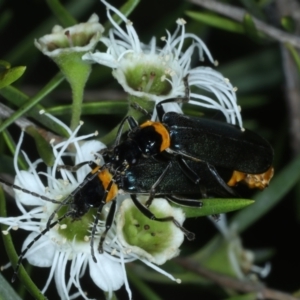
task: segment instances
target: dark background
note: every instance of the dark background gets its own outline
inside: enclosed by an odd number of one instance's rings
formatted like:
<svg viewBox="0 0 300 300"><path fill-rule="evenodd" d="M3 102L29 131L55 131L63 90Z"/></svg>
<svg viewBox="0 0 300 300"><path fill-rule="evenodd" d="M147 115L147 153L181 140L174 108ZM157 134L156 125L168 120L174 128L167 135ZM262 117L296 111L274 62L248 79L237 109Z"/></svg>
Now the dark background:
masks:
<svg viewBox="0 0 300 300"><path fill-rule="evenodd" d="M293 138L290 133L290 122L285 92L285 79L282 69L282 47L276 42L266 39L258 43L244 34L237 34L214 28L190 20L185 14L185 10L203 10L186 2L177 0L171 1L155 1L142 1L130 17L142 41L147 43L152 35L163 36L166 28L172 32L175 27L175 20L181 16L188 21L187 30L199 34L209 48L214 58L218 60L220 65L218 69L225 77L229 77L233 85L239 88L237 95L243 112L244 126L257 132L269 140L275 150L275 174L279 174L281 170L296 154L297 150L290 148ZM44 33L48 33L56 21L51 22L46 26L42 24L52 15L45 1L25 1L7 0L0 2L0 13L5 26L0 26L0 59L9 61L13 66L26 65L27 69L25 75L13 85L29 95L33 95L43 87L57 72L57 66L34 47L32 38L42 36L37 31L45 27ZM298 238L299 226L298 193L291 190L281 202L242 234L244 248L255 250L260 249L273 249L275 254L267 259L273 265L270 275L262 281L270 287L291 293L299 288L297 275L300 267ZM226 299L226 293L219 287L185 284L177 285L172 283L168 285L148 282L149 286L155 290L163 299L170 299L170 292L176 294L177 298ZM98 101L105 100L104 91L117 90L119 100L125 99L125 95L115 81L109 76L110 70L95 68L86 91L86 101ZM186 227L197 234L197 239L193 242L185 241L182 252L183 255L195 252L207 243L217 232L211 222L205 218L186 221ZM71 93L67 84L63 83L52 95L51 99L45 99L41 105L50 106L71 103ZM112 116L102 115L100 111L98 116L83 116L84 121L88 124L86 131L93 127L95 123L99 126L99 119L109 126L103 128L104 133L119 122L123 115ZM98 1L88 0L86 10L75 16L80 21L84 21L95 11L100 17L100 21L106 19L104 6ZM271 3L266 10L262 11L270 24L278 26L278 16L275 5ZM42 287L49 271L34 267L32 277L39 287ZM91 295L101 300L101 297L87 276L84 285ZM13 233L16 243L16 248L20 250L23 238L19 232ZM13 125L8 129L17 141L19 133L17 126ZM1 241L1 264L5 264L8 260ZM134 299L144 299L132 284ZM30 148L29 155L33 158L37 155L30 145L30 138L26 138ZM50 300L55 297L54 285L47 293ZM120 299L127 299L126 291L122 290L117 293ZM12 274L11 268L2 273L9 280ZM109 1L118 8L123 1ZM9 212L16 213L13 206L9 200ZM240 1L230 1L232 5L242 6ZM66 5L73 1L61 1ZM66 115L63 119L68 123L69 119ZM0 101L7 102L0 95ZM27 293L26 299L32 299ZM12 285L17 288L19 283Z"/></svg>

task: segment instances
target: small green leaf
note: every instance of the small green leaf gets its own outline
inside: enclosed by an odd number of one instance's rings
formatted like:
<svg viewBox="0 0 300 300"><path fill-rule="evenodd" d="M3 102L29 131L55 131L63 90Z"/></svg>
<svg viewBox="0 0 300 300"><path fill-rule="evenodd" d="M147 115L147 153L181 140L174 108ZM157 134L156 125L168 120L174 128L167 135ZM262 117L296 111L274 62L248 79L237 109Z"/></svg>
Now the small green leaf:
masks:
<svg viewBox="0 0 300 300"><path fill-rule="evenodd" d="M67 8L63 6L59 0L47 0L46 2L51 10L54 16L58 19L60 23L63 27L67 27L75 25L77 23L76 20L68 10Z"/></svg>
<svg viewBox="0 0 300 300"><path fill-rule="evenodd" d="M281 18L281 24L283 28L287 31L291 33L295 32L296 27L295 22L290 16L286 16Z"/></svg>
<svg viewBox="0 0 300 300"><path fill-rule="evenodd" d="M181 206L177 206L180 207L185 213L187 218L204 216L230 212L236 210L246 207L249 205L254 203L254 201L253 200L245 199L232 199L212 198L210 199L203 199L199 200L203 203L203 206L200 208Z"/></svg>
<svg viewBox="0 0 300 300"><path fill-rule="evenodd" d="M296 49L291 45L287 43L286 45L285 43L286 48L288 49L292 56L297 66L298 71L300 74L300 58L298 53Z"/></svg>
<svg viewBox="0 0 300 300"><path fill-rule="evenodd" d="M0 66L5 69L9 69L11 66L9 62L2 60L0 60Z"/></svg>
<svg viewBox="0 0 300 300"><path fill-rule="evenodd" d="M6 29L9 24L9 23L13 21L14 15L13 11L10 9L3 10L2 8L0 16L0 33Z"/></svg>
<svg viewBox="0 0 300 300"><path fill-rule="evenodd" d="M26 67L24 66L20 66L18 67L10 68L5 70L0 73L0 89L4 87L9 85L17 80L22 76L26 69Z"/></svg>
<svg viewBox="0 0 300 300"><path fill-rule="evenodd" d="M186 15L195 20L214 27L232 32L239 33L244 33L245 31L243 26L239 23L217 15L209 13L203 13L191 11L185 11Z"/></svg>
<svg viewBox="0 0 300 300"><path fill-rule="evenodd" d="M52 166L54 162L55 159L54 158L53 152L51 147L49 144L35 127L30 126L26 128L26 132L34 138L38 152L40 156L43 160L47 166Z"/></svg>
<svg viewBox="0 0 300 300"><path fill-rule="evenodd" d="M128 108L128 104L125 100L123 101L100 101L87 103L83 103L82 106L82 115L121 115L121 116L126 114ZM47 112L56 116L63 116L71 113L71 105L62 105L60 106L56 106L49 108L47 108Z"/></svg>
<svg viewBox="0 0 300 300"><path fill-rule="evenodd" d="M15 155L16 147L16 145L13 138L10 133L6 130L5 129L2 133L3 139L5 142L7 147L10 151L13 156ZM13 166L13 158L7 158L3 164L1 165L2 169L10 160L11 162L11 164L8 168L8 165L5 169L4 168L5 172L9 172L9 170L11 170L10 174L15 174L15 170ZM28 164L26 162L23 157L23 155L19 155L17 161L18 161L18 165L24 170L28 168ZM3 156L2 154L2 160L3 158L4 154Z"/></svg>
<svg viewBox="0 0 300 300"><path fill-rule="evenodd" d="M31 110L35 110L36 107L40 108L33 115L35 119L42 123L46 123L49 128L53 131L58 133L63 136L68 136L68 132L60 125L56 122L48 118L41 118L39 111L43 107L38 104L65 79L62 73L58 73L34 96L31 98L12 86L8 86L0 90L0 94L8 100L13 103L15 101L19 102L15 105L19 105L19 109L16 111L0 125L0 132L2 131L10 125L17 119L21 117L26 113L31 114Z"/></svg>
<svg viewBox="0 0 300 300"><path fill-rule="evenodd" d="M3 276L0 273L0 300L21 300L21 299L13 289Z"/></svg>
<svg viewBox="0 0 300 300"><path fill-rule="evenodd" d="M162 299L149 285L145 283L139 275L129 270L129 271L127 274L129 278L130 281L140 293L143 297L143 299L148 300L162 300Z"/></svg>
<svg viewBox="0 0 300 300"><path fill-rule="evenodd" d="M29 116L36 120L40 123L44 125L44 127L48 128L52 131L62 136L66 137L68 136L68 132L63 127L53 120L47 117L41 117L40 111L44 109L44 107L39 104L38 104L32 108L27 112L28 116ZM25 94L13 86L8 86L0 90L0 95L10 102L11 103L19 107L26 104L29 100L29 97ZM2 132L4 128L1 123L0 126L0 132ZM9 121L7 125L11 124Z"/></svg>
<svg viewBox="0 0 300 300"><path fill-rule="evenodd" d="M256 42L260 43L264 40L262 40L263 35L257 30L254 22L251 15L249 14L245 14L244 16L243 23L245 31L250 38Z"/></svg>

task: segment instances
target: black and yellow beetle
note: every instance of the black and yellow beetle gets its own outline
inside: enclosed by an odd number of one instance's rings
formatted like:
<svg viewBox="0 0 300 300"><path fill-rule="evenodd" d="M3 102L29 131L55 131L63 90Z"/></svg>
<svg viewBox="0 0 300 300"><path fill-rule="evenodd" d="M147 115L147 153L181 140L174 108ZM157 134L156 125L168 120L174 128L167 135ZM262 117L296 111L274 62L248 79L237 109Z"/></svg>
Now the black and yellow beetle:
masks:
<svg viewBox="0 0 300 300"><path fill-rule="evenodd" d="M264 189L269 183L273 175L273 169L272 165L274 153L270 144L263 138L250 130L244 129L242 130L236 126L224 122L203 118L194 118L173 112L165 112L163 108L164 103L177 101L175 99L168 99L156 104L159 122L147 121L139 125L132 116L127 116L123 121L119 129L115 144L112 149L102 151L102 155L109 155L112 168L120 170L137 164L141 158L157 157L176 158L184 174L197 184L202 178L187 163L187 161L206 163L209 169L218 168L224 168L232 171L232 176L227 182L228 186L233 186L241 181L247 184L249 188L255 188ZM122 139L122 133L125 122L128 122L130 129L125 139ZM214 175L218 177L218 171Z"/></svg>

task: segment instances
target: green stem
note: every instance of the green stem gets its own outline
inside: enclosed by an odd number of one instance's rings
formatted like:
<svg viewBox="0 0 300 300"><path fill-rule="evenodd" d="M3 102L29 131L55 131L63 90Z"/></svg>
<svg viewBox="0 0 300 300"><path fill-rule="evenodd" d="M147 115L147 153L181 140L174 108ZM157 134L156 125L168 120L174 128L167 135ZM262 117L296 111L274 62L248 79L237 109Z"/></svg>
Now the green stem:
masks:
<svg viewBox="0 0 300 300"><path fill-rule="evenodd" d="M83 87L79 84L73 84L69 83L71 84L72 92L72 111L71 109L72 114L70 127L73 131L78 125L80 120L81 115L82 105L84 93L84 85Z"/></svg>
<svg viewBox="0 0 300 300"><path fill-rule="evenodd" d="M48 84L33 97L24 104L14 113L0 125L0 132L2 131L10 125L17 119L19 118L36 105L51 91L61 83L64 78L64 76L60 73L59 73L53 77Z"/></svg>
<svg viewBox="0 0 300 300"><path fill-rule="evenodd" d="M35 299L42 300L46 300L47 298L42 294L38 288L31 279L22 265L21 264L19 271L19 278L24 285L25 285L27 289ZM17 254L10 234L4 235L2 234L3 239L6 252L10 260L13 267L15 267L17 263L18 259L18 255ZM2 217L6 217L7 215L6 206L5 202L6 203L3 191L0 187L0 216ZM1 230L6 230L8 226L2 225L1 226Z"/></svg>
<svg viewBox="0 0 300 300"><path fill-rule="evenodd" d="M140 277L135 274L130 270L128 270L127 274L130 281L143 296L143 299L150 300L161 300L162 298L158 295L146 284L142 281Z"/></svg>
<svg viewBox="0 0 300 300"><path fill-rule="evenodd" d="M62 72L65 76L71 87L72 93L72 112L71 123L70 127L73 131L78 125L80 120L81 112L81 108L83 100L84 90L85 85L89 77L91 70L91 65L86 63L81 60L83 52L71 52L69 53L63 53L59 56L57 56L54 60L60 68Z"/></svg>
<svg viewBox="0 0 300 300"><path fill-rule="evenodd" d="M59 0L47 0L46 2L53 13L59 21L62 26L65 27L69 27L74 25L78 23L77 22L75 18L70 14L68 10L66 10L64 6L61 4Z"/></svg>
<svg viewBox="0 0 300 300"><path fill-rule="evenodd" d="M130 95L128 99L128 103L129 103L128 107L128 111L125 117L130 116L131 116L140 123L141 121L146 119L147 117L143 115L140 111L138 111L130 106L131 103L136 103L151 114L154 106L154 102L148 100L135 97ZM109 145L113 144L114 141L120 125L119 124L115 127L107 134L100 139L104 144ZM123 132L124 132L128 129L127 125L126 123Z"/></svg>

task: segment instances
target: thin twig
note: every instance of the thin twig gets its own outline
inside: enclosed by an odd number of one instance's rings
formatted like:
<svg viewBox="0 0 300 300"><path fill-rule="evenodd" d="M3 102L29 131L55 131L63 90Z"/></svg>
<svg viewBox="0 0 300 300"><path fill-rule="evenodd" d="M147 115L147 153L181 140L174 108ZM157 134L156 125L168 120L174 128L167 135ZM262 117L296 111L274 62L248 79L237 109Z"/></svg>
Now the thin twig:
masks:
<svg viewBox="0 0 300 300"><path fill-rule="evenodd" d="M208 9L223 15L229 17L234 20L241 22L243 21L244 16L247 12L246 10L230 5L222 3L212 0L189 0L190 2ZM282 43L288 43L297 48L300 49L300 39L298 36L290 34L278 29L271 26L263 22L252 16L252 19L257 29L264 33L270 37Z"/></svg>
<svg viewBox="0 0 300 300"><path fill-rule="evenodd" d="M15 111L11 109L5 105L1 103L0 104L0 119L5 119L10 117ZM28 126L32 126L36 127L36 125L27 119L23 117L19 118L18 118L14 123L22 129L28 127Z"/></svg>
<svg viewBox="0 0 300 300"><path fill-rule="evenodd" d="M53 143L55 144L62 142L64 139L57 135L38 126L34 123L24 117L20 117L14 121L15 124L22 129L26 130L27 127L34 127L46 141L50 142L52 140L56 141ZM15 111L5 105L1 103L0 104L0 119L5 119L10 117Z"/></svg>
<svg viewBox="0 0 300 300"><path fill-rule="evenodd" d="M186 269L206 278L210 280L223 287L233 289L240 292L249 293L257 293L257 299L287 300L298 300L300 299L285 293L265 287L262 283L260 283L249 281L243 281L221 274L215 272L211 270L207 269L203 267L195 261L191 259L183 258L177 258L175 261Z"/></svg>
<svg viewBox="0 0 300 300"><path fill-rule="evenodd" d="M284 86L285 88L285 95L287 106L289 117L288 115L289 126L291 137L289 140L294 156L300 153L300 101L299 103L300 88L299 71L291 54L286 47L281 46L282 61L282 65L285 78ZM299 14L300 10L300 6L298 2L294 0L277 0L276 3L277 12L282 16L292 16L295 23L295 27L296 29L295 33L299 36L300 32L300 19Z"/></svg>

